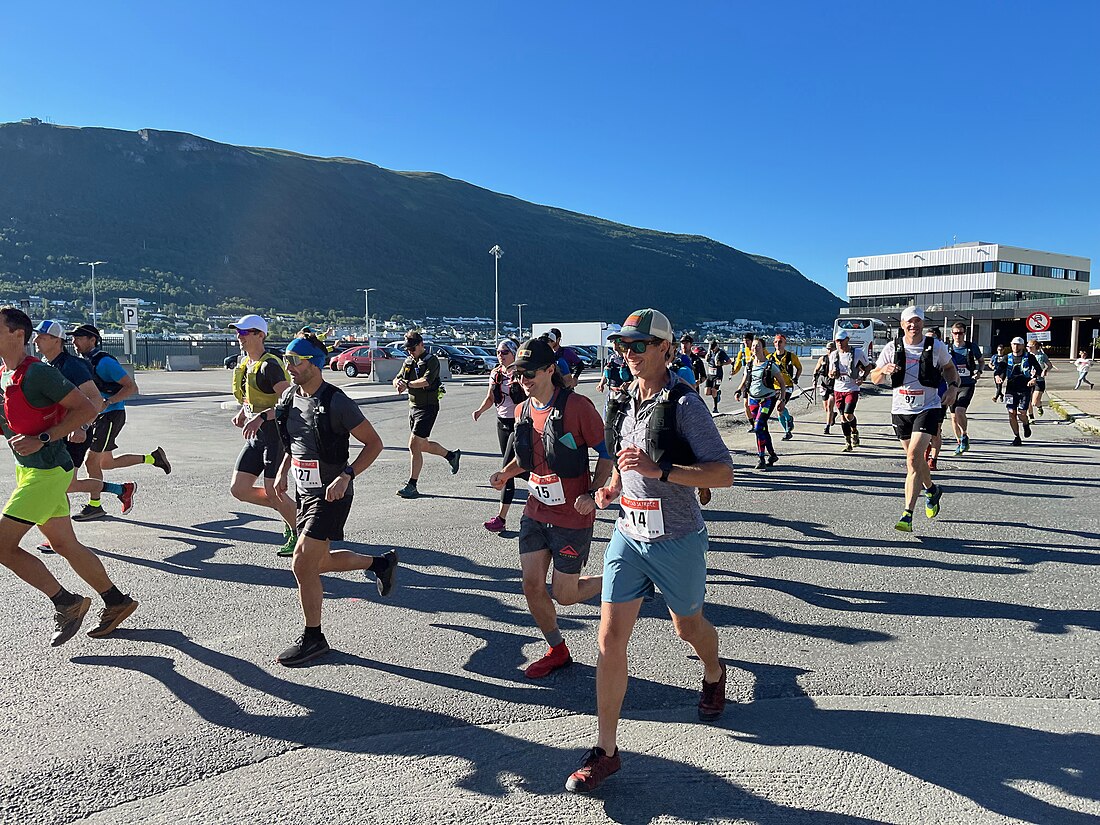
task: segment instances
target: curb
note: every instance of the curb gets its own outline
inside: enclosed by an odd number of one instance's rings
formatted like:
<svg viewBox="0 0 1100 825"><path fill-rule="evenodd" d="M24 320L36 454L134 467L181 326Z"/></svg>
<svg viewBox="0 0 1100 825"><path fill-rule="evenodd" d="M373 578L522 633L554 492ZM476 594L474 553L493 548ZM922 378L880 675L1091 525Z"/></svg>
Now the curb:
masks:
<svg viewBox="0 0 1100 825"><path fill-rule="evenodd" d="M1085 413L1077 407L1065 401L1053 393L1048 393L1049 406L1082 431L1091 435L1100 435L1100 420Z"/></svg>

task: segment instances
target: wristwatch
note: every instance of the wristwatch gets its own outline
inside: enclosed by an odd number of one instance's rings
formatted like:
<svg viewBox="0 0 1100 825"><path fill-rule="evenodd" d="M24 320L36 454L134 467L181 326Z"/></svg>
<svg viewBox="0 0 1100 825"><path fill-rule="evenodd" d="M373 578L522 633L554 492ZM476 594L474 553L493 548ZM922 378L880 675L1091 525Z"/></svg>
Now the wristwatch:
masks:
<svg viewBox="0 0 1100 825"><path fill-rule="evenodd" d="M44 432L39 434L38 438L43 444L47 444L51 442L51 437L49 431Z"/></svg>
<svg viewBox="0 0 1100 825"><path fill-rule="evenodd" d="M661 461L658 466L662 469L660 480L667 483L669 480L669 475L673 467L672 461Z"/></svg>
<svg viewBox="0 0 1100 825"><path fill-rule="evenodd" d="M343 472L349 475L351 479L355 479L355 472L352 465L348 464L344 469Z"/></svg>
<svg viewBox="0 0 1100 825"><path fill-rule="evenodd" d="M961 385L957 382L952 382L947 386L952 387L959 388L960 386Z"/></svg>

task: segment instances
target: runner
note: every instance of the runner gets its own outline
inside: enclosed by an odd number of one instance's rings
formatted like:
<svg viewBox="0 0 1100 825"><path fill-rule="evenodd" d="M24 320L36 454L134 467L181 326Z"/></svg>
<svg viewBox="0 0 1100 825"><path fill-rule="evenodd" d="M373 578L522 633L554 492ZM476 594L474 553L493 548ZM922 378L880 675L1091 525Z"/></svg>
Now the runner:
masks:
<svg viewBox="0 0 1100 825"><path fill-rule="evenodd" d="M939 513L942 490L932 482L924 452L943 417L943 406L938 390L940 381L946 379L948 386L944 402L953 403L959 384L957 372L947 347L941 342L923 333L924 312L916 307L909 307L901 314L902 336L884 346L870 377L876 383L889 376L893 387L891 410L894 431L907 454L907 471L905 483L905 508L894 528L902 532L912 532L912 518L918 495L923 491L925 498L925 515L934 519Z"/></svg>
<svg viewBox="0 0 1100 825"><path fill-rule="evenodd" d="M677 635L691 646L703 665L702 693L696 710L700 721L717 721L725 707L726 670L719 657L717 630L703 615L706 583L708 535L693 488L730 487L733 481L732 460L700 395L683 390L666 367L667 352L672 349L672 328L667 318L655 309L642 309L629 316L615 339L636 377L628 399L608 422L607 435L618 463L608 484L595 492L601 509L617 503L621 512L605 554L596 685L599 735L580 767L567 778L566 789L572 792L590 792L622 767L617 743L617 728L628 679L627 647L645 594L656 586L663 593Z"/></svg>
<svg viewBox="0 0 1100 825"><path fill-rule="evenodd" d="M429 439L440 409L440 399L445 392L440 376L440 365L437 356L428 352L420 333L414 330L405 333L404 348L408 355L393 384L399 393L408 392L410 407L410 426L411 432L408 444L410 453L411 473L408 483L397 491L397 495L411 500L420 496L417 485L422 466L424 452L446 458L452 474L458 474L462 450L451 451L436 442Z"/></svg>
<svg viewBox="0 0 1100 825"><path fill-rule="evenodd" d="M1008 349L1005 345L1001 344L996 346L996 353L991 357L989 368L995 375L999 367L1007 356ZM1004 388L1003 384L995 381L995 392L992 398L993 401L1003 400Z"/></svg>
<svg viewBox="0 0 1100 825"><path fill-rule="evenodd" d="M931 473L938 470L938 458L942 449L942 431L943 423L947 416L947 404L943 401L946 395L947 383L942 377L936 391L941 399L941 404L944 408L937 428L926 449L925 459ZM925 329L925 335L930 336L943 343L941 331L938 326Z"/></svg>
<svg viewBox="0 0 1100 825"><path fill-rule="evenodd" d="M1094 384L1087 379L1087 375L1092 363L1085 350L1079 350L1078 357L1074 362L1074 366L1077 370L1078 374L1078 378L1074 390L1079 390L1083 382L1087 383L1091 389L1095 389Z"/></svg>
<svg viewBox="0 0 1100 825"><path fill-rule="evenodd" d="M713 399L713 414L719 413L718 406L721 400L721 385L724 375L724 367L732 361L716 339L711 339L705 356L706 372L705 394Z"/></svg>
<svg viewBox="0 0 1100 825"><path fill-rule="evenodd" d="M46 320L37 325L34 330L34 344L44 361L57 369L90 400L98 413L103 408L103 402L87 364L83 359L70 354L65 350L63 325L57 320ZM87 493L97 500L104 490L116 496L120 499L122 516L128 514L132 508L137 485L132 482L118 484L91 478L77 479L75 469L74 476L67 493ZM89 423L78 428L66 438L65 445L76 469L82 466L87 452ZM35 548L46 555L53 552L48 541L44 541Z"/></svg>
<svg viewBox="0 0 1100 825"><path fill-rule="evenodd" d="M783 369L769 357L763 338L756 338L753 345L753 357L748 363L738 392L748 399L750 419L754 423L759 458L756 469L764 470L776 463L778 459L768 427L770 414L777 410L781 413L786 403L786 390L790 381Z"/></svg>
<svg viewBox="0 0 1100 825"><path fill-rule="evenodd" d="M290 498L277 492L276 479L283 460L283 448L274 419L274 406L290 386L289 377L280 359L265 349L269 325L260 315L248 314L229 327L235 330L242 353L234 370L232 384L235 400L242 405L233 418L233 424L241 429L244 445L237 459L231 485L231 495L240 501L276 510L284 522L284 543L276 554L283 557L292 556L297 542L295 504ZM262 486L256 486L262 474Z"/></svg>
<svg viewBox="0 0 1100 825"><path fill-rule="evenodd" d="M747 367L753 360L753 345L755 338L754 333L746 332L743 336L743 342L734 359L730 374L732 379L743 367ZM743 400L746 419L749 431L755 431L755 423L749 409L749 401L747 396L742 396L739 389L735 394L735 399Z"/></svg>
<svg viewBox="0 0 1100 825"><path fill-rule="evenodd" d="M100 348L101 338L100 331L90 324L76 326L70 333L75 348L88 365L104 402L104 408L97 416L90 431L86 463L87 474L102 483L104 471L149 463L169 474L172 467L163 449L159 446L149 454L124 454L116 457L113 452L117 447L116 438L126 422L125 401L137 393L138 386L116 359ZM92 497L73 521L87 521L106 517L99 497Z"/></svg>
<svg viewBox="0 0 1100 825"><path fill-rule="evenodd" d="M574 349L561 345L562 333L558 328L553 328L544 336L554 351L559 362L559 366L566 388L575 388L579 381L579 377L586 367Z"/></svg>
<svg viewBox="0 0 1100 825"><path fill-rule="evenodd" d="M491 407L496 408L498 441L503 460L503 466L507 466L515 456L513 440L516 405L525 400L527 396L515 375L514 364L517 352L517 344L513 341L506 339L501 341L496 350L500 364L491 371L488 379L489 387L485 398L479 408L473 411L472 417L475 422ZM496 516L483 523L486 530L496 534L505 530L507 514L514 497L514 479L509 479L502 490L500 507Z"/></svg>
<svg viewBox="0 0 1100 825"><path fill-rule="evenodd" d="M1033 388L1037 383L1040 370L1038 362L1030 353L1026 352L1024 338L1016 337L1011 340L1011 351L998 363L994 381L1003 389L1010 427L1014 436L1011 446L1022 446L1020 435L1021 429L1025 438L1030 438L1031 432L1028 410Z"/></svg>
<svg viewBox="0 0 1100 825"><path fill-rule="evenodd" d="M836 344L831 341L826 344L826 353L818 359L814 374L815 380L817 380L821 389L823 409L826 416L826 423L822 434L830 435L831 427L835 422L836 412L834 394L835 379L831 377L829 365L830 356L836 351Z"/></svg>
<svg viewBox="0 0 1100 825"><path fill-rule="evenodd" d="M601 393L607 391L608 395L604 398L604 407L603 411L605 415L610 402L615 399L624 388L632 379L629 368L619 353L612 351L604 368L601 378L597 384L597 391Z"/></svg>
<svg viewBox="0 0 1100 825"><path fill-rule="evenodd" d="M777 333L774 338L775 350L769 357L780 366L788 380L787 387L784 391L784 404L780 406L778 418L784 430L783 441L790 440L793 436L794 418L787 407L793 393L793 388L797 383L803 370L800 360L795 353L786 349L786 336L782 333Z"/></svg>
<svg viewBox="0 0 1100 825"><path fill-rule="evenodd" d="M1046 377L1050 371L1057 369L1036 340L1027 342L1027 349L1039 366L1039 371L1033 393L1032 402L1037 416L1041 417L1045 414L1042 405L1042 397L1046 390Z"/></svg>
<svg viewBox="0 0 1100 825"><path fill-rule="evenodd" d="M96 418L96 406L55 368L25 353L33 331L30 318L18 308L0 308L0 387L3 393L3 414L0 425L16 460L16 483L0 517L0 563L51 599L56 610L51 646L58 647L77 633L90 607L92 599L67 591L40 560L23 550L19 543L32 526L37 525L52 547L84 582L100 594L104 603L97 626L87 633L95 639L108 635L136 610L139 603L119 591L107 574L99 558L76 538L69 513L67 492L76 470L65 444L66 437Z"/></svg>
<svg viewBox="0 0 1100 825"><path fill-rule="evenodd" d="M690 364L684 362L682 354L675 351L670 347L670 351L668 354L668 367L675 374L690 388L696 392L698 388L696 374L694 370Z"/></svg>
<svg viewBox="0 0 1100 825"><path fill-rule="evenodd" d="M693 368L693 352L694 340L691 335L686 333L681 336L679 344L680 346L678 357L683 365L689 368Z"/></svg>
<svg viewBox="0 0 1100 825"><path fill-rule="evenodd" d="M870 370L870 364L862 347L851 347L849 334L845 329L837 333L835 344L835 352L829 355L829 375L833 383L834 409L840 412L842 431L845 437L846 445L842 451L851 452L860 445L857 419L855 414L856 406L860 398L861 386Z"/></svg>
<svg viewBox="0 0 1100 825"><path fill-rule="evenodd" d="M589 558L596 508L592 493L608 480L613 463L604 445L604 424L592 402L564 387L556 367L556 354L546 341L535 339L521 343L514 369L528 398L516 408L515 457L489 480L494 489L503 490L508 482L525 471L530 472L528 499L520 522L519 549L524 594L530 611L548 645L548 651L525 669L526 678L542 678L573 661L559 628L554 603L569 605L589 600L601 592L602 578L580 575ZM594 476L589 474L589 450L598 455ZM552 586L553 600L546 590L546 577L553 562Z"/></svg>
<svg viewBox="0 0 1100 825"><path fill-rule="evenodd" d="M957 321L952 327L952 342L950 349L952 358L960 377L960 387L951 409L953 429L958 443L953 455L959 456L969 450L970 442L967 430L967 409L974 396L977 380L985 369L984 359L978 346L968 339L966 324Z"/></svg>
<svg viewBox="0 0 1100 825"><path fill-rule="evenodd" d="M286 348L286 359L294 386L286 390L275 407L275 423L285 452L275 486L279 495L286 495L291 469L297 498L296 517L297 542L292 563L305 621L301 639L277 656L278 663L289 667L303 665L330 650L321 628L323 590L320 577L325 572L373 571L379 596L389 596L394 586L399 557L393 550L375 558L345 550L332 551L330 542L343 540L345 526L353 501L353 480L375 462L384 444L358 407L343 391L324 381L325 351L304 338L295 338ZM349 464L351 435L364 446Z"/></svg>

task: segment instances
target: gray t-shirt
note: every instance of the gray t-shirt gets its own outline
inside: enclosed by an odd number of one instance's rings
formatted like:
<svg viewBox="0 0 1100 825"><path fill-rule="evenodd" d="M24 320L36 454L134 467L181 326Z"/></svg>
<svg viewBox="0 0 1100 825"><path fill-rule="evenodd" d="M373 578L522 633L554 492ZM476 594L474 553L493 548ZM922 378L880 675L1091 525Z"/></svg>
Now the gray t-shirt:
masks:
<svg viewBox="0 0 1100 825"><path fill-rule="evenodd" d="M292 405L287 418L287 430L291 440L291 451L292 463L290 477L297 493L323 495L325 489L345 468L346 464L331 464L320 459L314 433L314 421L319 404L316 396L302 396L300 388L295 388ZM342 391L336 388L331 397L331 409L328 413L333 430L338 433L349 432L365 420L362 410ZM349 482L344 498L353 496L353 482Z"/></svg>
<svg viewBox="0 0 1100 825"><path fill-rule="evenodd" d="M653 537L636 528L637 522L620 503L621 514L616 523L617 529L634 539L649 542L677 539L700 530L705 526L694 488L644 477L632 469L621 473L622 495L629 500L659 499L664 531ZM688 392L679 399L675 416L677 433L689 443L698 463L723 462L732 466L732 459L702 398L696 392ZM633 387L630 392L635 401L626 408L621 435L621 446L637 445L645 449L646 431L649 415L662 397L662 392L639 405ZM667 388L672 388L681 379L671 374Z"/></svg>

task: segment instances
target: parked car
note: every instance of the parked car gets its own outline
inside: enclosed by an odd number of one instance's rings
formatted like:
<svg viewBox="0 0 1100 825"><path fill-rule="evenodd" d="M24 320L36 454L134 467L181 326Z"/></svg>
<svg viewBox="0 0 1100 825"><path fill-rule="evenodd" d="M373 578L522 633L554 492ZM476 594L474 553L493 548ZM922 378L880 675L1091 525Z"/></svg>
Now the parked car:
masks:
<svg viewBox="0 0 1100 825"><path fill-rule="evenodd" d="M226 357L223 362L226 369L235 369L240 355L239 352ZM269 353L275 355L281 359L284 357L285 347L269 345L264 348Z"/></svg>
<svg viewBox="0 0 1100 825"><path fill-rule="evenodd" d="M427 343L427 350L442 360L446 360L452 374L483 374L489 371L483 358L462 352L454 346L441 344Z"/></svg>
<svg viewBox="0 0 1100 825"><path fill-rule="evenodd" d="M329 367L334 371L342 371L351 378L359 375L370 376L374 359L385 360L391 360L395 357L387 350L380 347L359 346L347 349L334 355L329 363Z"/></svg>
<svg viewBox="0 0 1100 825"><path fill-rule="evenodd" d="M480 357L485 361L487 368L491 370L497 366L498 360L496 356L483 347L470 345L468 346L456 346L455 348L474 357Z"/></svg>

